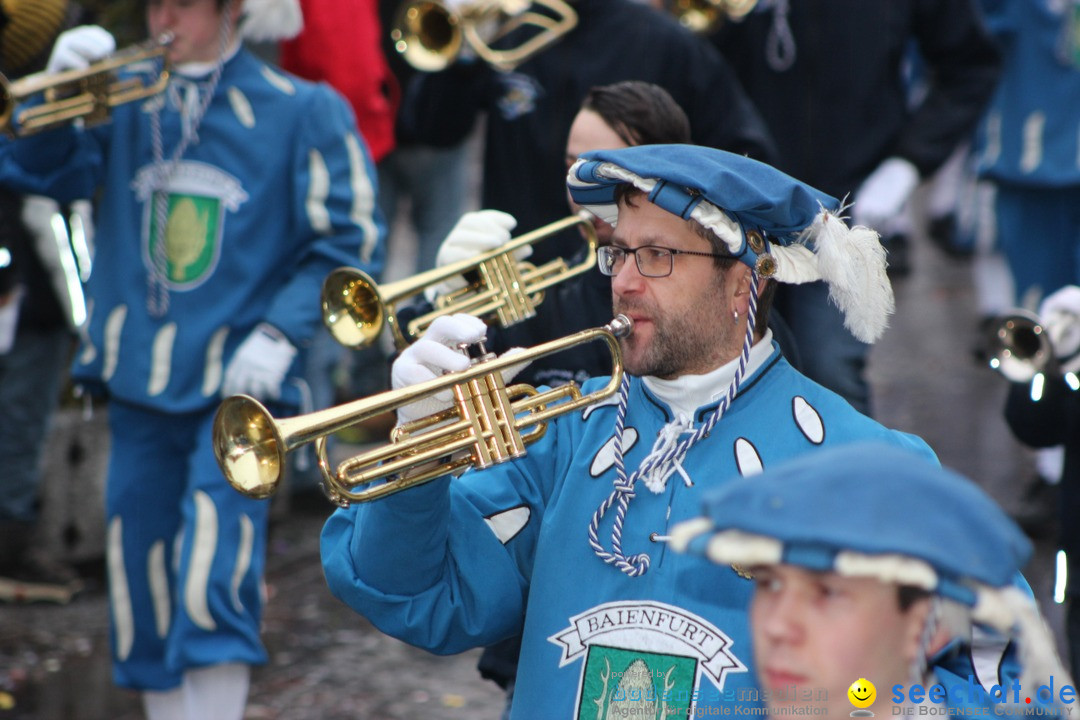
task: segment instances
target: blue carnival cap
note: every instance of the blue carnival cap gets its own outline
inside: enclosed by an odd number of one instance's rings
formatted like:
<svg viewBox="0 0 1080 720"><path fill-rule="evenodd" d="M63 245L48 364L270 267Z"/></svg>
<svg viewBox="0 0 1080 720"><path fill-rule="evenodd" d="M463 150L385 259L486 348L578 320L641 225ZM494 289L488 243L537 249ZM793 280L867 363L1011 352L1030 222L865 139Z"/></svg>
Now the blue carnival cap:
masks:
<svg viewBox="0 0 1080 720"><path fill-rule="evenodd" d="M998 505L973 482L912 452L882 442L861 442L813 452L766 469L758 475L735 479L705 497L705 516L678 524L672 530L669 543L676 551L700 554L717 563L749 567L782 564L917 587L970 608L970 620L995 628L1017 641L1022 687L1064 674L1052 637L1032 597L1015 583L1031 554L1031 543Z"/></svg>
<svg viewBox="0 0 1080 720"><path fill-rule="evenodd" d="M861 341L874 342L884 330L894 306L892 291L885 270L885 254L876 231L863 227L848 228L840 214L843 210L840 201L763 163L717 149L687 145L649 145L613 150L599 150L584 154L568 172L568 187L573 201L614 226L617 220L616 188L628 183L645 192L651 202L684 219L692 219L715 232L732 254L760 274L789 284L826 280L832 299L845 315L845 324Z"/></svg>
<svg viewBox="0 0 1080 720"><path fill-rule="evenodd" d="M746 565L791 564L818 571L867 576L915 586L973 607L985 600L979 596L983 589L1008 588L1031 554L1031 544L1018 527L982 489L958 473L929 462L924 457L888 444L871 442L851 444L810 453L765 470L761 474L731 481L705 498L705 517L678 525L673 531L672 544L678 550L705 555L716 562Z"/></svg>

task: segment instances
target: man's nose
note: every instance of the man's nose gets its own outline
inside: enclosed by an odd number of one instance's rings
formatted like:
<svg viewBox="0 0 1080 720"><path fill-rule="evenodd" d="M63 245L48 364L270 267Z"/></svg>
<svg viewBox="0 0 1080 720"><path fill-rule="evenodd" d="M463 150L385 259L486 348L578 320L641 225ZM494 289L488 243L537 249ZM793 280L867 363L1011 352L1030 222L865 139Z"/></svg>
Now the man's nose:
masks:
<svg viewBox="0 0 1080 720"><path fill-rule="evenodd" d="M754 620L763 630L765 636L774 641L798 642L803 635L803 623L801 610L804 606L804 600L797 597L795 593L781 591L768 605L767 609L762 610Z"/></svg>
<svg viewBox="0 0 1080 720"><path fill-rule="evenodd" d="M644 284L644 278L637 266L636 255L627 253L621 267L612 278L612 287L615 292L619 294L626 292L633 292L640 289Z"/></svg>

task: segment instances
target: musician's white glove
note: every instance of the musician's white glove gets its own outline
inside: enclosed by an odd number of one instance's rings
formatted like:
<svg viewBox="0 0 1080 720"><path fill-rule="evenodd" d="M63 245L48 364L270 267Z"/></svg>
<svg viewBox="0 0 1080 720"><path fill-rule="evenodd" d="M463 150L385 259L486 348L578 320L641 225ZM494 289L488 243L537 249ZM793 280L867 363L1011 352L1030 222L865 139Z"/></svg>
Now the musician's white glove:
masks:
<svg viewBox="0 0 1080 720"><path fill-rule="evenodd" d="M75 69L84 69L94 62L112 54L117 47L112 35L102 27L94 25L86 25L73 28L60 34L55 42L45 70L50 74Z"/></svg>
<svg viewBox="0 0 1080 720"><path fill-rule="evenodd" d="M852 215L855 224L881 230L886 222L900 213L919 183L919 172L911 162L898 157L891 157L882 162L867 178L855 193Z"/></svg>
<svg viewBox="0 0 1080 720"><path fill-rule="evenodd" d="M511 240L511 231L517 226L517 221L512 215L496 210L481 210L467 213L462 216L441 244L436 257L436 267L442 267L474 257L485 252L502 246ZM435 303L435 298L466 286L466 281L460 276L455 276L425 289L425 296L429 302ZM514 258L519 261L528 258L532 251L531 247L525 246L514 251Z"/></svg>
<svg viewBox="0 0 1080 720"><path fill-rule="evenodd" d="M440 377L446 373L467 370L471 365L470 359L458 346L479 342L485 338L487 325L477 317L466 314L453 314L439 317L431 324L422 337L403 351L394 362L391 369L391 382L394 389L407 387ZM450 390L446 390L401 407L397 410L398 424L404 423L430 416L451 406L454 397ZM502 370L504 381L508 383L519 372L527 366L528 361ZM523 350L516 348L507 351L506 355L516 354Z"/></svg>
<svg viewBox="0 0 1080 720"><path fill-rule="evenodd" d="M1056 357L1061 364L1062 372L1080 372L1080 287L1070 285L1062 288L1047 296L1040 305L1038 315L1047 332Z"/></svg>
<svg viewBox="0 0 1080 720"><path fill-rule="evenodd" d="M261 400L276 400L280 398L283 383L297 351L288 339L276 328L266 323L260 323L240 345L226 368L221 391L224 397L239 394L246 394Z"/></svg>

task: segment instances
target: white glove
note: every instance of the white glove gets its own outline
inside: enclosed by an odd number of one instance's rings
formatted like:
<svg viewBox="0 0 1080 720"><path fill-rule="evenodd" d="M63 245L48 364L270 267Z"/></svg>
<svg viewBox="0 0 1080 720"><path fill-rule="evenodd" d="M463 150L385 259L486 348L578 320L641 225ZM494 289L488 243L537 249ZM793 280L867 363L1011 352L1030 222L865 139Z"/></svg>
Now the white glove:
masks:
<svg viewBox="0 0 1080 720"><path fill-rule="evenodd" d="M394 390L414 385L442 376L447 373L465 370L471 366L471 359L460 349L458 345L474 343L485 339L487 326L480 319L468 314L454 314L437 318L420 339L404 350L393 363L391 370L391 382ZM398 424L427 417L451 406L454 396L449 389L397 409ZM504 382L508 383L519 372L527 366L528 362L506 368L502 372ZM511 356L523 351L519 347L507 351L503 356Z"/></svg>
<svg viewBox="0 0 1080 720"><path fill-rule="evenodd" d="M474 257L485 252L502 246L511 240L511 231L517 226L517 221L512 215L496 210L481 210L464 214L441 244L436 257L436 267L442 267ZM437 297L466 286L466 281L460 276L455 276L425 289L425 296L429 302L434 303ZM521 261L529 257L532 251L531 247L525 246L513 252L516 260Z"/></svg>
<svg viewBox="0 0 1080 720"><path fill-rule="evenodd" d="M51 74L74 69L84 69L94 62L114 53L117 46L112 35L100 26L88 25L73 28L60 34L55 42L45 70Z"/></svg>
<svg viewBox="0 0 1080 720"><path fill-rule="evenodd" d="M882 162L862 184L855 194L852 211L855 224L880 229L885 222L899 214L919 183L919 173L913 164L901 158L892 157Z"/></svg>
<svg viewBox="0 0 1080 720"><path fill-rule="evenodd" d="M246 394L261 400L275 400L280 397L283 381L298 351L281 332L267 323L260 323L238 347L225 372L221 392L224 397L239 394Z"/></svg>
<svg viewBox="0 0 1080 720"><path fill-rule="evenodd" d="M1051 342L1055 356L1061 363L1061 371L1066 372L1080 372L1080 287L1069 285L1056 291L1045 298L1040 306L1038 315L1046 330Z"/></svg>

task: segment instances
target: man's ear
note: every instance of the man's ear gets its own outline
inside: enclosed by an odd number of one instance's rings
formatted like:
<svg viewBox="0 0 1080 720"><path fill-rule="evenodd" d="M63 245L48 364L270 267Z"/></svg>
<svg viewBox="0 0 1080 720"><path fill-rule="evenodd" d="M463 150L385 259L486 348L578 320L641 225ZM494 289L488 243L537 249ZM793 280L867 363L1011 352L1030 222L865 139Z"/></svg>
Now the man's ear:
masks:
<svg viewBox="0 0 1080 720"><path fill-rule="evenodd" d="M905 649L905 657L912 662L921 649L927 658L933 658L958 636L958 624L963 624L970 629L970 621L949 611L948 603L938 605L936 625L926 647L920 647L926 622L929 620L934 604L933 598L923 598L916 601L907 611L909 621Z"/></svg>
<svg viewBox="0 0 1080 720"><path fill-rule="evenodd" d="M752 273L749 267L743 263L737 262L729 269L727 279L733 286L732 296L733 300L733 308L742 316L749 312L750 297L752 278Z"/></svg>
<svg viewBox="0 0 1080 720"><path fill-rule="evenodd" d="M906 615L905 634L903 648L905 661L909 664L913 662L920 653L924 651L927 656L931 656L935 650L929 648L923 648L922 643L925 626L929 618L932 607L932 603L929 597L917 599L904 613ZM934 633L935 638L941 631L940 623ZM943 646L943 642L938 647Z"/></svg>

